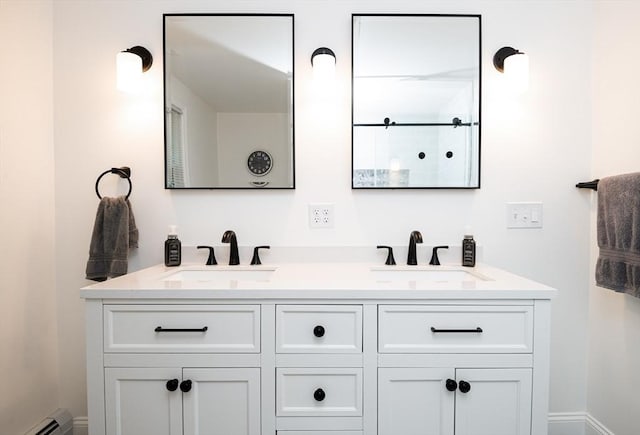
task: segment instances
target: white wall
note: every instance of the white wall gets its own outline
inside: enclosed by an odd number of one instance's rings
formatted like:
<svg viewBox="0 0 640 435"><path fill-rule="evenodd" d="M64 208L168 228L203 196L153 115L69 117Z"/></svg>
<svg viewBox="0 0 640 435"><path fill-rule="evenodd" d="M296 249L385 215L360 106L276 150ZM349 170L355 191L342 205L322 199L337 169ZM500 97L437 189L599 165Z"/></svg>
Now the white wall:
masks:
<svg viewBox="0 0 640 435"><path fill-rule="evenodd" d="M2 233L2 254L0 260L0 371L3 375L0 398L0 432L8 434L22 434L58 407L58 385L55 276L54 269L54 182L52 64L52 7L50 1L32 1L28 2L0 0L0 135L0 226Z"/></svg>
<svg viewBox="0 0 640 435"><path fill-rule="evenodd" d="M224 230L235 229L241 245L269 244L273 246L346 245L406 244L410 230L421 229L426 244L459 243L465 225L472 225L477 241L484 246L485 261L559 288L559 296L553 303L551 411L583 411L586 405L586 345L590 202L573 184L590 177L591 100L590 87L592 2L441 0L310 0L124 1L83 2L59 0L54 2L54 53L57 273L61 374L61 403L77 415L85 415L84 316L78 288L89 283L83 277L97 199L92 188L97 176L108 167L130 165L134 187L131 199L140 231L140 247L130 260L131 270L161 262L167 224L177 223L183 245L218 243ZM162 12L266 12L295 13L296 129L296 189L292 191L167 191L163 189ZM351 191L350 78L351 16L353 12L481 13L483 26L482 189L469 191ZM147 46L154 55L154 67L144 76L150 88L145 96L126 96L115 91L114 60L116 52L136 44ZM502 81L490 62L494 52L506 44L527 51L531 58L531 85L529 93L515 101L501 96ZM313 86L309 59L314 48L328 45L337 53L337 71L334 96L320 95ZM505 228L506 201L543 201L545 227L541 230L509 230ZM309 230L307 223L307 204L311 202L334 202L337 226L330 230ZM115 191L116 176L102 184L106 194ZM428 253L419 251L424 262Z"/></svg>
<svg viewBox="0 0 640 435"><path fill-rule="evenodd" d="M596 27L594 35L594 84L593 119L597 121L593 125L593 179L625 173L640 171L640 144L636 128L640 110L640 85L637 72L640 67L639 57L630 54L637 50L637 43L640 39L640 29L637 24L640 19L640 3L623 1L598 2L596 12ZM637 372L640 367L640 299L594 286L594 267L598 252L595 229L596 194L584 194L592 199L592 256L589 280L591 284L589 317L588 394L588 411L616 435L630 435L638 433L637 413L638 407L637 395L640 390L640 377Z"/></svg>

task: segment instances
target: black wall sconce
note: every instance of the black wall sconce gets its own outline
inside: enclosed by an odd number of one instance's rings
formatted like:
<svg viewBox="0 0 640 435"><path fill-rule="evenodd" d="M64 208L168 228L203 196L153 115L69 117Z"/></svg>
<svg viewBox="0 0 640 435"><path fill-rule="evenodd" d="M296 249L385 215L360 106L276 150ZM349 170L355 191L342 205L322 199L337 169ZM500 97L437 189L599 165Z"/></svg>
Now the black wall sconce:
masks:
<svg viewBox="0 0 640 435"><path fill-rule="evenodd" d="M311 56L311 62L315 77L328 78L335 74L336 57L334 52L329 48L323 47L315 49Z"/></svg>
<svg viewBox="0 0 640 435"><path fill-rule="evenodd" d="M512 47L506 46L501 48L494 54L493 61L494 66L499 72L504 73L507 84L513 92L522 93L528 89L529 77L529 62L528 55Z"/></svg>
<svg viewBox="0 0 640 435"><path fill-rule="evenodd" d="M139 87L142 74L150 69L153 63L153 58L151 53L145 48L141 46L134 46L118 53L116 62L117 66L117 89L124 91L134 91Z"/></svg>

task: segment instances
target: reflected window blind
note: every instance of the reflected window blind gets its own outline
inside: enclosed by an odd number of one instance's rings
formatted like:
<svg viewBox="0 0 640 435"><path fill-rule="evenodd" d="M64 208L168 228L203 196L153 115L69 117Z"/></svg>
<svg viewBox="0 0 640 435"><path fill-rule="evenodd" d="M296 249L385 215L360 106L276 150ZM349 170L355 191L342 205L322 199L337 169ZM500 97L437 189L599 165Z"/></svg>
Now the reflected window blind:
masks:
<svg viewBox="0 0 640 435"><path fill-rule="evenodd" d="M185 187L185 166L183 137L184 127L184 118L183 113L179 108L172 106L168 114L170 130L169 135L170 140L167 144L167 187Z"/></svg>

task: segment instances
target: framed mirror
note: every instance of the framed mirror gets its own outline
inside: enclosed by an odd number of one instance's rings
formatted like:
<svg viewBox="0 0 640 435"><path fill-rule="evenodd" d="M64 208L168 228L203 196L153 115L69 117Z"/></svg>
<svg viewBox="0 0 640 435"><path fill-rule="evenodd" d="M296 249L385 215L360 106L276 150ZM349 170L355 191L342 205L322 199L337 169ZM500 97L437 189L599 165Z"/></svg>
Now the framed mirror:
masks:
<svg viewBox="0 0 640 435"><path fill-rule="evenodd" d="M290 14L164 14L165 189L295 189L294 144L294 81L293 42L294 16Z"/></svg>
<svg viewBox="0 0 640 435"><path fill-rule="evenodd" d="M471 189L480 187L481 20L479 15L398 15L354 14L352 18L352 189L407 188L450 188Z"/></svg>

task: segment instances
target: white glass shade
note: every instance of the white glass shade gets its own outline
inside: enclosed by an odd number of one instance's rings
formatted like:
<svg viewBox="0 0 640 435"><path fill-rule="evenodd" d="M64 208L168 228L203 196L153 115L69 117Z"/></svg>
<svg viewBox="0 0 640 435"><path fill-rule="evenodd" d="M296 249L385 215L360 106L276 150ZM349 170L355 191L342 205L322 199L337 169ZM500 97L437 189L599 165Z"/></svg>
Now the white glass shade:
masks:
<svg viewBox="0 0 640 435"><path fill-rule="evenodd" d="M117 89L126 92L133 92L139 89L143 73L142 58L136 54L124 51L118 53L116 61L117 67Z"/></svg>
<svg viewBox="0 0 640 435"><path fill-rule="evenodd" d="M523 53L518 53L505 58L504 63L504 76L508 86L511 91L517 94L523 93L528 89L529 83L529 56Z"/></svg>
<svg viewBox="0 0 640 435"><path fill-rule="evenodd" d="M318 54L313 57L313 73L314 77L319 79L324 80L334 77L335 73L335 69L336 61L334 56L330 54Z"/></svg>

